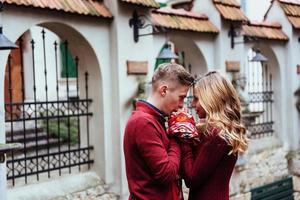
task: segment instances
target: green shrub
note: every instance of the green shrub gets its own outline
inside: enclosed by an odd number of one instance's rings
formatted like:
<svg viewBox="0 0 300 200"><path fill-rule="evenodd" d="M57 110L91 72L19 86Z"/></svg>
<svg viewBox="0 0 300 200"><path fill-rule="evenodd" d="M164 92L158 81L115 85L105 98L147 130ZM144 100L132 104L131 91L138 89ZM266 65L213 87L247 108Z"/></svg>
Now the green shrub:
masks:
<svg viewBox="0 0 300 200"><path fill-rule="evenodd" d="M49 134L50 134L56 137L60 137L64 142L68 142L68 118L60 118L60 119L49 119ZM70 117L70 143L73 145L78 143L78 118L72 117ZM47 120L43 120L42 125L43 129L46 130L47 130ZM59 124L58 125L58 120L59 120Z"/></svg>

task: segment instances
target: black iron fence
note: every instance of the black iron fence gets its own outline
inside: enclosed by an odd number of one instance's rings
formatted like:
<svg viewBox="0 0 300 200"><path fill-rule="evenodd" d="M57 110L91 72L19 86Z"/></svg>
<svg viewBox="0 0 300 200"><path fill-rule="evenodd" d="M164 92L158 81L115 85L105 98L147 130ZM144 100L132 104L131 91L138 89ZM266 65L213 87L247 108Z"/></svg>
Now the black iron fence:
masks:
<svg viewBox="0 0 300 200"><path fill-rule="evenodd" d="M53 173L61 175L63 169L67 169L67 173L71 173L73 169L81 170L81 166L85 165L88 169L93 162L91 155L93 148L90 144L89 133L89 119L93 113L88 109L93 100L89 98L88 89L88 80L89 76L88 72L84 72L84 77L81 77L84 87L79 88L79 58L70 58L73 56L68 53L68 41L63 42L64 55L57 55L62 52L58 50L58 43L54 42L53 47L48 47L45 37L47 32L42 31L43 66L36 66L35 43L34 39L30 41L31 53L31 58L23 57L23 39L18 40L19 49L12 51L8 58L6 74L6 100L5 105L6 143L17 142L23 144L23 149L7 154L7 179L10 180L12 185L15 185L15 180L19 178L24 178L25 183L28 183L28 177L36 176L35 180L39 180L41 174L47 174L49 179ZM33 99L25 99L25 70L31 69L32 83L33 81L31 90ZM63 78L65 82L66 90L65 96L60 96L61 88L59 82L61 78L61 67L59 61L59 56L63 56L64 74ZM69 74L72 69L75 75L71 79L76 79L74 87L76 87L76 95L70 96L70 79ZM49 83L49 70L55 71L57 81ZM37 88L42 85L44 92L44 96L43 100L37 98L38 92ZM47 50L53 52L55 60L50 63L47 59ZM55 95L49 96L49 84L55 84ZM24 66L24 59L31 59L32 67ZM43 77L37 74L37 67L43 67ZM70 59L74 59L75 66L70 69ZM39 84L42 77L44 84ZM49 64L54 62L54 66ZM26 71L27 76L30 72Z"/></svg>
<svg viewBox="0 0 300 200"><path fill-rule="evenodd" d="M273 106L273 97L274 95L272 83L272 74L269 70L269 66L265 63L261 63L257 62L258 63L252 63L249 67L247 75L249 96L250 103L249 106L250 111L256 115L254 120L251 124L247 125L247 128L251 134L251 138L259 138L273 135L274 131Z"/></svg>

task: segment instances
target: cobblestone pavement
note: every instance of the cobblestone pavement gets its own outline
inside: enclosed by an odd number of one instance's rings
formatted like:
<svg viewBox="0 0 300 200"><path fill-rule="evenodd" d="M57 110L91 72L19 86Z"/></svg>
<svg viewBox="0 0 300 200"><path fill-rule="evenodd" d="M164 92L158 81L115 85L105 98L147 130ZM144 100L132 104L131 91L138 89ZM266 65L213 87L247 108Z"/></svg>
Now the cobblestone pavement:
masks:
<svg viewBox="0 0 300 200"><path fill-rule="evenodd" d="M93 187L86 190L73 193L65 196L59 197L52 199L53 200L118 200L119 198L119 196L113 193L111 193L107 192L107 186L103 185L100 185Z"/></svg>

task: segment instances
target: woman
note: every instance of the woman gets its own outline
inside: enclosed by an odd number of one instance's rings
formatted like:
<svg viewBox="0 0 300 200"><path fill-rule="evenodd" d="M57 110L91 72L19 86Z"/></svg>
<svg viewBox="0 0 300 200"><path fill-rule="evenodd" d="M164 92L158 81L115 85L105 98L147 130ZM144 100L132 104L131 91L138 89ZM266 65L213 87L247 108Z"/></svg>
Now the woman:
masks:
<svg viewBox="0 0 300 200"><path fill-rule="evenodd" d="M239 153L245 152L248 144L248 140L245 135L246 130L241 123L240 102L233 85L217 72L213 71L208 73L196 82L193 89L193 96L192 106L196 111L201 121L205 120L205 131L200 133L200 142L196 145L191 145L185 142L182 143L182 160L183 174L186 185L190 188L189 200L229 200L229 182Z"/></svg>

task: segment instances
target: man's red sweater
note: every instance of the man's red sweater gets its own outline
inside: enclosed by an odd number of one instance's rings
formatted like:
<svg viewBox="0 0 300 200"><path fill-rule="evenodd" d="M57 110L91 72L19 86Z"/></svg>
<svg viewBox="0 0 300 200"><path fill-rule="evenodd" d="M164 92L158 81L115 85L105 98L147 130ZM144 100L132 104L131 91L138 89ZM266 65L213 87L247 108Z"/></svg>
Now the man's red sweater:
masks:
<svg viewBox="0 0 300 200"><path fill-rule="evenodd" d="M214 131L209 133L211 135L202 137L201 143L193 149L187 144L182 144L182 149L183 153L182 160L184 179L186 184L190 189L189 200L229 200L229 182L238 156L228 154L232 148L219 136L215 128Z"/></svg>
<svg viewBox="0 0 300 200"><path fill-rule="evenodd" d="M168 139L164 125L165 120L162 114L152 106L145 102L139 101L136 105L136 109L132 114L125 129L124 142L124 150L126 166L126 173L129 187L130 195L129 199L148 200L177 200L180 189L177 183L178 175L180 164L180 154L181 156L180 146L175 139Z"/></svg>

